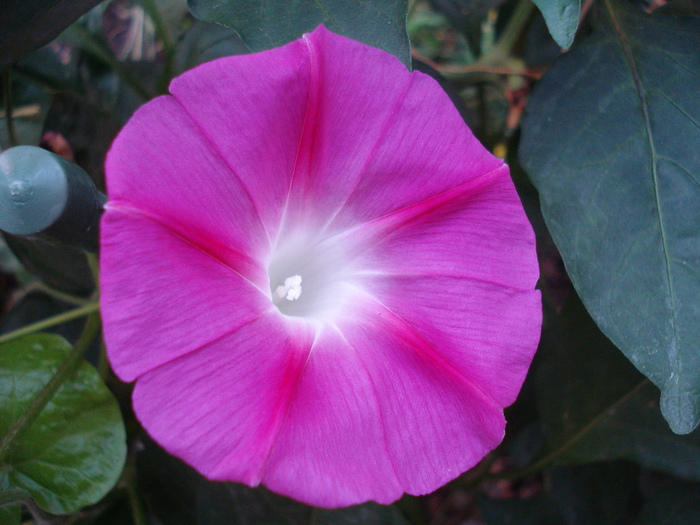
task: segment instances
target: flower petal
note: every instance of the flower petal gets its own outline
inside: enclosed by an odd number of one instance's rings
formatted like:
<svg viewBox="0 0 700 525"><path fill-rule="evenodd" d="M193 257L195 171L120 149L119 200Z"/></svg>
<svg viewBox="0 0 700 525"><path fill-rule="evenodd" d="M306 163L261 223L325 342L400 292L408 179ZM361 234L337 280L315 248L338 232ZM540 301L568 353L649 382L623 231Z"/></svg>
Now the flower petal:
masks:
<svg viewBox="0 0 700 525"><path fill-rule="evenodd" d="M202 247L194 246L163 226L148 219L108 208L101 220L101 306L106 344L110 361L117 375L125 381L131 381L147 371L194 350L254 319L272 308L269 297Z"/></svg>
<svg viewBox="0 0 700 525"><path fill-rule="evenodd" d="M311 213L317 213L319 223L330 225L329 231L333 232L379 217L464 184L497 169L504 162L493 157L473 136L447 95L435 80L419 72L408 73L398 60L382 51L334 34L321 27L305 37L310 46L312 75L315 70L320 87L312 94L307 131L314 138L303 141L300 158L313 157L308 170L299 170L309 176L295 178L290 209L309 210L302 204L310 199L318 203ZM291 227L306 227L292 222Z"/></svg>
<svg viewBox="0 0 700 525"><path fill-rule="evenodd" d="M170 86L170 91L199 126L212 143L212 149L222 156L252 197L270 238L275 238L282 217L295 167L310 95L309 56L307 46L300 39L283 47L252 55L243 55L225 58L204 64L174 79Z"/></svg>
<svg viewBox="0 0 700 525"><path fill-rule="evenodd" d="M412 76L401 62L391 55L371 47L335 34L320 26L313 33L303 36L310 56L311 90L303 138L301 143L286 220L287 226L291 231L298 230L315 231L327 223L354 188L395 117L410 85ZM314 207L308 207L307 202L315 202Z"/></svg>
<svg viewBox="0 0 700 525"><path fill-rule="evenodd" d="M326 326L315 343L285 424L267 465L263 483L273 490L315 505L333 507L352 504L370 499L383 503L395 501L402 493L423 494L430 492L474 465L502 440L505 423L501 408L413 333L409 332L368 296L357 295L354 307L338 320L337 329Z"/></svg>
<svg viewBox="0 0 700 525"><path fill-rule="evenodd" d="M252 257L262 257L268 254L270 243L265 234L255 208L245 189L232 173L221 157L216 154L211 144L174 98L165 96L152 101L138 110L114 142L107 158L106 169L109 174L118 173L118 177L108 176L109 206L127 205L149 215L157 216L158 220L185 237L200 245L215 246L221 257L232 260L226 254L235 249Z"/></svg>
<svg viewBox="0 0 700 525"><path fill-rule="evenodd" d="M419 276L415 275L387 276L364 276L360 286L382 306L388 316L407 332L413 333L432 349L434 353L452 365L502 407L508 406L515 400L526 374L539 341L541 317L539 291L512 288L464 278L435 275Z"/></svg>
<svg viewBox="0 0 700 525"><path fill-rule="evenodd" d="M371 499L383 503L393 502L403 494L404 489L394 473L391 456L385 440L384 424L373 382L355 348L351 347L339 332L331 327L324 327L317 336L289 412L265 469L263 483L271 490L314 505L335 507L353 504Z"/></svg>
<svg viewBox="0 0 700 525"><path fill-rule="evenodd" d="M149 434L169 452L196 466L200 472L212 479L240 481L254 486L258 484L270 451L286 415L313 340L313 331L310 326L297 320L289 321L277 312L254 319L234 332L214 341L197 351L176 359L141 376L136 384L133 399L135 413Z"/></svg>
<svg viewBox="0 0 700 525"><path fill-rule="evenodd" d="M505 166L482 183L443 195L444 199L425 201L411 209L405 209L371 223L367 223L339 237L337 242L347 246L354 246L358 258L353 264L366 273L413 276L452 276L490 283L503 287L532 290L537 282L539 270L535 252L535 240L533 230L526 217Z"/></svg>

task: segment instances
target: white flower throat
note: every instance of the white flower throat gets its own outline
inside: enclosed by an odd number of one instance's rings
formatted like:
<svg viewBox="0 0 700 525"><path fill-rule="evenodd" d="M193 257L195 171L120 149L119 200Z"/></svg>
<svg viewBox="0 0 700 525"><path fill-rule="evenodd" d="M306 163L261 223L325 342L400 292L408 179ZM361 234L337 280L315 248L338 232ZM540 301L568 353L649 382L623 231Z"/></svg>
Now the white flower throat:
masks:
<svg viewBox="0 0 700 525"><path fill-rule="evenodd" d="M286 316L318 320L332 318L341 311L348 300L345 281L348 276L348 255L335 239L318 241L310 235L302 233L287 235L284 243L276 246L267 263L270 289L270 298L279 311Z"/></svg>

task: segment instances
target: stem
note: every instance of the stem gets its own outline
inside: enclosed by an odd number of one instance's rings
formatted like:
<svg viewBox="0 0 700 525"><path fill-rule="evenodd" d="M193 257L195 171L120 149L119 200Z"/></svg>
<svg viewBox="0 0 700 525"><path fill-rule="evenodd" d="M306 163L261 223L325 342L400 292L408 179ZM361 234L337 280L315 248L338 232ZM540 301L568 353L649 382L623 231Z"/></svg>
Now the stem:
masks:
<svg viewBox="0 0 700 525"><path fill-rule="evenodd" d="M99 302L91 302L81 307L56 315L21 328L0 336L0 344L4 343L24 335L30 334L88 315L93 314L99 311Z"/></svg>
<svg viewBox="0 0 700 525"><path fill-rule="evenodd" d="M148 519L142 504L140 496L135 486L129 484L126 489L133 520L136 525L148 525Z"/></svg>
<svg viewBox="0 0 700 525"><path fill-rule="evenodd" d="M171 54L174 48L174 47L159 11L153 0L141 0L141 3L145 11L154 23L155 29L158 36L162 41L164 50L167 54Z"/></svg>
<svg viewBox="0 0 700 525"><path fill-rule="evenodd" d="M89 302L85 298L72 295L68 293L62 292L47 285L39 281L35 281L26 286L20 297L25 297L35 292L40 292L57 299L63 302L68 303L74 306L83 306Z"/></svg>
<svg viewBox="0 0 700 525"><path fill-rule="evenodd" d="M8 69L3 75L3 94L5 109L5 117L9 143L11 147L17 146L18 142L14 125L12 101L12 82L11 69Z"/></svg>
<svg viewBox="0 0 700 525"><path fill-rule="evenodd" d="M92 343L99 332L101 325L99 313L95 312L88 317L82 333L76 343L66 357L59 365L55 373L48 383L35 394L25 410L10 428L0 443L0 462L7 456L18 442L18 438L28 429L65 381L71 377L82 361L83 354Z"/></svg>
<svg viewBox="0 0 700 525"><path fill-rule="evenodd" d="M137 525L148 525L149 521L145 511L138 487L137 475L136 470L134 454L132 450L128 455L126 464L122 473L121 479L119 483L119 487L125 489L128 500L134 524Z"/></svg>
<svg viewBox="0 0 700 525"><path fill-rule="evenodd" d="M153 0L140 0L144 10L153 21L157 35L163 43L163 50L165 54L165 62L163 71L158 86L159 91L163 93L167 93L168 86L173 74L174 46L157 6Z"/></svg>
<svg viewBox="0 0 700 525"><path fill-rule="evenodd" d="M501 58L510 56L515 45L519 39L527 25L533 12L535 7L531 0L520 0L508 21L498 40L489 53L487 53L480 58L478 62L485 65Z"/></svg>

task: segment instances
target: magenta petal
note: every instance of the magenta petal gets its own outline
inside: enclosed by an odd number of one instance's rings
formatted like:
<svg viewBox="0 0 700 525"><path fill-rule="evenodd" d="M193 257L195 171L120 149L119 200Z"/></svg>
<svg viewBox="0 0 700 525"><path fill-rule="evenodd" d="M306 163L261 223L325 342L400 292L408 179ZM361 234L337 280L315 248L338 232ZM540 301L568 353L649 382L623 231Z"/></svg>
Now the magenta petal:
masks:
<svg viewBox="0 0 700 525"><path fill-rule="evenodd" d="M300 40L280 48L253 55L245 55L226 58L204 64L173 80L169 90L212 142L212 154L221 155L250 194L270 236L277 234L294 173L310 95L309 55L307 46Z"/></svg>
<svg viewBox="0 0 700 525"><path fill-rule="evenodd" d="M107 158L106 169L108 173L119 173L120 177L107 177L110 206L118 206L121 202L151 215L157 215L159 220L183 236L199 244L215 247L224 256L231 247L252 257L264 257L269 249L269 242L248 192L235 177L222 158L217 155L208 139L177 102L171 97L160 97L139 109L114 142Z"/></svg>
<svg viewBox="0 0 700 525"><path fill-rule="evenodd" d="M322 26L304 38L310 57L311 92L288 211L287 222L291 227L318 228L329 222L364 174L376 150L385 138L387 128L392 125L413 77L396 58L384 52L330 32ZM306 202L315 202L313 207L305 206Z"/></svg>
<svg viewBox="0 0 700 525"><path fill-rule="evenodd" d="M162 226L144 218L109 209L102 220L100 284L101 288L101 308L106 346L113 369L123 381L132 381L142 374L171 360L188 353L256 318L272 307L265 294L215 257L190 244Z"/></svg>
<svg viewBox="0 0 700 525"><path fill-rule="evenodd" d="M313 171L313 182L303 182L301 189L294 187L297 194L320 201L323 211L332 210L324 222L334 231L375 219L475 180L499 168L504 163L490 154L475 138L442 88L431 78L419 72L408 73L396 60L382 52L325 31L320 28L309 37L318 56L319 74L330 81L322 87L334 97L333 106L320 104L314 121L314 142L304 140L303 147L313 150L307 154L322 158ZM366 68L368 62L377 63L378 67ZM375 122L371 127L366 122L367 118ZM355 56L361 57L364 61L349 59ZM342 77L344 81L335 81L335 77ZM347 159L348 154L353 156L351 163Z"/></svg>
<svg viewBox="0 0 700 525"><path fill-rule="evenodd" d="M399 498L405 489L394 473L393 459L385 440L384 420L381 412L373 378L367 371L355 347L348 343L336 329L330 327L322 329L315 341L288 415L266 468L263 483L272 490L311 504L327 507L338 507L372 499L379 502L390 503Z"/></svg>
<svg viewBox="0 0 700 525"><path fill-rule="evenodd" d="M478 186L446 194L449 198L435 202L427 201L360 227L345 234L340 242L368 247L355 264L361 271L402 276L414 276L436 275L457 277L525 290L532 290L537 282L539 270L535 252L535 238L510 179L506 166Z"/></svg>
<svg viewBox="0 0 700 525"><path fill-rule="evenodd" d="M381 503L393 502L404 492L424 495L472 466L501 441L505 424L501 408L443 363L424 356L418 341L381 317L377 308L368 303L333 328L325 329L316 341L287 419L268 463L263 482L271 489L316 505L334 507L372 499Z"/></svg>
<svg viewBox="0 0 700 525"><path fill-rule="evenodd" d="M312 330L304 323L286 321L278 313L254 319L234 332L214 341L197 351L165 364L140 377L134 392L133 401L136 414L150 435L171 453L194 465L210 479L240 481L254 486L259 483L266 466L267 459L280 431L313 340Z"/></svg>
<svg viewBox="0 0 700 525"><path fill-rule="evenodd" d="M382 307L397 324L397 328L421 338L425 345L452 365L502 407L510 405L515 399L523 382L539 340L541 316L539 312L540 291L510 288L490 283L457 277L408 275L365 277L361 285Z"/></svg>

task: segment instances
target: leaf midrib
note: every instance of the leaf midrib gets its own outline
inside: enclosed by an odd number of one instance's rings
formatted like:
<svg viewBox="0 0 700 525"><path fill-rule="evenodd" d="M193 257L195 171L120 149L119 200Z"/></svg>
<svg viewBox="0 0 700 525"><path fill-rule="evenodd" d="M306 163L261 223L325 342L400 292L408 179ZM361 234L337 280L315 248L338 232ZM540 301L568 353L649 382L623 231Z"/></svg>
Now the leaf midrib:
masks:
<svg viewBox="0 0 700 525"><path fill-rule="evenodd" d="M650 152L654 197L662 243L662 249L666 272L666 277L668 292L671 304L671 322L673 331L674 343L668 348L669 356L672 365L672 369L680 374L680 361L677 349L679 340L676 315L676 302L673 285L667 237L663 221L659 190L658 171L658 155L656 151L647 102L638 66L632 51L631 46L624 33L619 19L612 4L612 0L605 0L605 4L610 16L615 34L619 42L630 68L643 119L645 132Z"/></svg>

